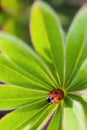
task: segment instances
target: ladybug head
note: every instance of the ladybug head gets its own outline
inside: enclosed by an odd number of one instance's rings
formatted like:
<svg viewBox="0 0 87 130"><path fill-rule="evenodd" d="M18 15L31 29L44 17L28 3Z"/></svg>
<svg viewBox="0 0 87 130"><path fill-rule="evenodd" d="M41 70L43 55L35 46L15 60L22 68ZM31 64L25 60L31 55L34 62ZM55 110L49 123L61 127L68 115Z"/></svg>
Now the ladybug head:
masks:
<svg viewBox="0 0 87 130"><path fill-rule="evenodd" d="M47 101L52 104L54 99L53 97L49 97L48 96Z"/></svg>

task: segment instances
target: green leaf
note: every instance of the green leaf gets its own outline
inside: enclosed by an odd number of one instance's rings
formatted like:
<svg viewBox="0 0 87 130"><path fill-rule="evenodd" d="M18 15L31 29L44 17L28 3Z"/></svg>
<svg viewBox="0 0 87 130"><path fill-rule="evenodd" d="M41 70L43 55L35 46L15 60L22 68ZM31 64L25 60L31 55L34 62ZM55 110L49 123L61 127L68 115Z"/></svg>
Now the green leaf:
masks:
<svg viewBox="0 0 87 130"><path fill-rule="evenodd" d="M10 61L12 61L20 67L25 71L27 71L27 73L31 74L34 78L36 77L40 80L45 82L45 83L49 84L50 87L51 83L54 87L56 85L53 82L52 77L50 73L50 72L47 67L37 54L23 42L20 40L10 35L6 34L2 32L0 32L0 51L1 49L5 56L6 56L12 60Z"/></svg>
<svg viewBox="0 0 87 130"><path fill-rule="evenodd" d="M46 108L47 110L47 106L46 106L41 109L36 113L28 120L24 122L21 126L20 126L15 130L23 130L30 129L30 127L34 124L35 120L36 122L37 120L40 116L45 110Z"/></svg>
<svg viewBox="0 0 87 130"><path fill-rule="evenodd" d="M23 125L26 121L30 119L37 113L41 110L41 109L46 108L47 104L44 100L43 102L41 101L33 103L30 105L25 105L24 107L20 107L20 108L12 112L3 118L0 122L0 129L3 130L3 129L10 130L14 130L12 129L16 130L18 127Z"/></svg>
<svg viewBox="0 0 87 130"><path fill-rule="evenodd" d="M60 104L59 105L55 113L54 114L54 115L48 127L48 130L62 130L62 108Z"/></svg>
<svg viewBox="0 0 87 130"><path fill-rule="evenodd" d="M33 119L32 117L33 122L32 120L32 127L31 125L30 130L39 129L43 128L46 123L50 117L51 115L55 110L57 106L53 105L49 105L51 106L47 106L49 107L47 108L42 112L44 113L41 113L37 119L38 120L33 120Z"/></svg>
<svg viewBox="0 0 87 130"><path fill-rule="evenodd" d="M41 88L43 91L44 86L39 84L38 82L35 82L21 74L13 69L9 67L4 64L1 64L0 62L0 71L1 75L0 73L0 79L8 84L8 83L19 86L27 88L36 89L40 90Z"/></svg>
<svg viewBox="0 0 87 130"><path fill-rule="evenodd" d="M71 108L65 107L64 110L64 123L65 121L64 125L65 124L64 128L66 129L64 130L86 130L86 124L84 112L82 107L81 104L77 103L79 102L74 101L73 104L73 108Z"/></svg>
<svg viewBox="0 0 87 130"><path fill-rule="evenodd" d="M72 99L77 101L81 103L84 109L86 117L87 117L87 96L83 96L74 94L69 94L69 95Z"/></svg>
<svg viewBox="0 0 87 130"><path fill-rule="evenodd" d="M74 94L68 94L71 98L83 104L86 104L87 102L87 97L85 96L78 95Z"/></svg>
<svg viewBox="0 0 87 130"><path fill-rule="evenodd" d="M71 27L70 28L67 38L66 53L66 87L68 87L68 86L74 78L79 70L80 67L82 63L87 57L87 6L83 7L79 13L78 13L73 22Z"/></svg>
<svg viewBox="0 0 87 130"><path fill-rule="evenodd" d="M31 35L34 46L36 50L41 56L44 60L50 69L51 72L55 72L53 74L56 80L58 80L59 84L61 85L63 83L64 73L64 56L63 39L63 35L61 27L59 20L56 15L55 13L46 3L42 2L36 2L32 9L31 22L30 27L31 31ZM55 76L57 73L57 77Z"/></svg>
<svg viewBox="0 0 87 130"><path fill-rule="evenodd" d="M6 82L17 85L21 86L20 85L24 87L28 87L31 88L31 87L33 88L40 89L40 88L44 90L48 90L53 88L52 87L40 80L35 77L29 73L28 73L18 66L7 57L3 56L5 55L0 55L0 63L1 69L0 67L0 72L2 72L2 65L5 69L1 75L0 74L0 79L4 81L5 82ZM10 77L9 78L8 73L11 73L12 76ZM18 74L19 78L17 76ZM38 88L37 87L38 85Z"/></svg>
<svg viewBox="0 0 87 130"><path fill-rule="evenodd" d="M67 107L73 107L73 102L71 98L70 99L69 95L66 95L64 98L64 106Z"/></svg>
<svg viewBox="0 0 87 130"><path fill-rule="evenodd" d="M5 1L7 0L2 0L1 2L1 6L2 6L4 10L9 11L11 12L9 13L15 13L13 14L17 13L16 14L20 12L21 8L21 5L20 7L21 3L20 5L19 2L16 0L14 0L10 1L12 0Z"/></svg>
<svg viewBox="0 0 87 130"><path fill-rule="evenodd" d="M10 85L0 85L0 109L11 109L16 108L25 104L28 104L35 101L35 102L40 100L44 100L42 99L46 100L47 94L47 93L48 92L35 90L24 88L19 87Z"/></svg>
<svg viewBox="0 0 87 130"><path fill-rule="evenodd" d="M87 59L83 62L82 66L81 66L79 71L74 81L69 87L69 89L68 87L69 91L75 91L87 89Z"/></svg>
<svg viewBox="0 0 87 130"><path fill-rule="evenodd" d="M22 129L25 130L27 129L28 130L28 129L32 130L37 129L45 129L43 128L45 123L47 123L45 122L49 120L48 119L51 114L55 109L56 107L52 105L49 106L48 104L47 108L46 106L44 110L42 109L37 113L33 116L31 117L33 118L29 119L26 123L25 121L25 125L24 123L20 128L19 126L17 130L21 129L20 130ZM46 118L46 119L45 120L45 118ZM39 128L39 126L40 126L40 127Z"/></svg>

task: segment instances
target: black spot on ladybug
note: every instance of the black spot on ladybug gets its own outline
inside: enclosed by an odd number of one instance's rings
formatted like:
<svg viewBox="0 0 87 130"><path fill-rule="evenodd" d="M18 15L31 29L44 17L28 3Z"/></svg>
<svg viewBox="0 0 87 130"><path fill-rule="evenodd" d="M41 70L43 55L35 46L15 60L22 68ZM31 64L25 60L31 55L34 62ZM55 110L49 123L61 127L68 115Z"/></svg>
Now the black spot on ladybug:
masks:
<svg viewBox="0 0 87 130"><path fill-rule="evenodd" d="M58 94L56 91L55 94Z"/></svg>

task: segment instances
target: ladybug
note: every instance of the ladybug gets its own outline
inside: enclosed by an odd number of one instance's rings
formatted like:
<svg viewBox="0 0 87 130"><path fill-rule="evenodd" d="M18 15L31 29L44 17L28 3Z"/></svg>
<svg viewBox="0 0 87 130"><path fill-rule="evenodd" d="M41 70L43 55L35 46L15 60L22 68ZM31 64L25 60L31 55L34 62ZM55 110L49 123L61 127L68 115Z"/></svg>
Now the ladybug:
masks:
<svg viewBox="0 0 87 130"><path fill-rule="evenodd" d="M63 98L64 100L64 92L60 89L53 89L53 90L49 92L47 99L48 102L52 104L57 104L61 102L62 100Z"/></svg>

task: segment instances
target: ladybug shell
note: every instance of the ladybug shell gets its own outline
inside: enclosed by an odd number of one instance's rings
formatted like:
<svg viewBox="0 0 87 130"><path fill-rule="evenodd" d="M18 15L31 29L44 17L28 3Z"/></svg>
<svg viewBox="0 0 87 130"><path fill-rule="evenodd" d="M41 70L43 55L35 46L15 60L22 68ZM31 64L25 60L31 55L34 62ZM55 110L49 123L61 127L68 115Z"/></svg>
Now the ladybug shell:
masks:
<svg viewBox="0 0 87 130"><path fill-rule="evenodd" d="M60 89L54 89L51 91L50 92L48 95L47 101L52 104L56 104L60 103L63 98L64 100L64 92Z"/></svg>

